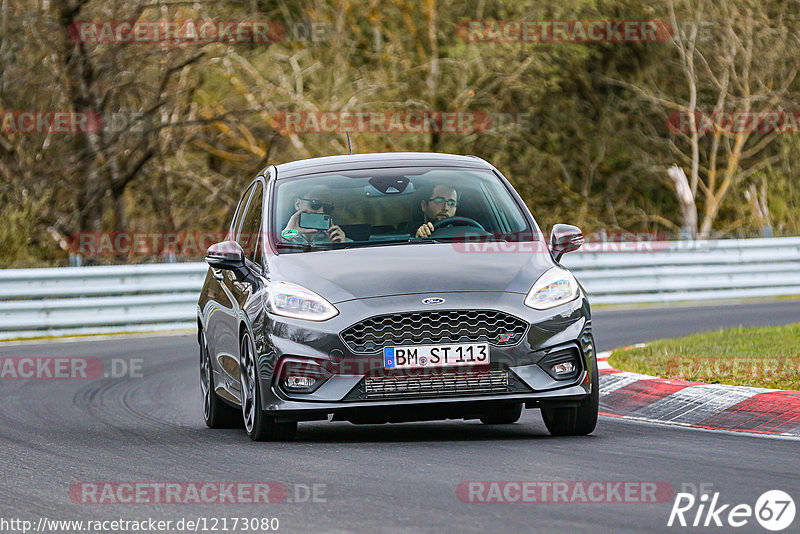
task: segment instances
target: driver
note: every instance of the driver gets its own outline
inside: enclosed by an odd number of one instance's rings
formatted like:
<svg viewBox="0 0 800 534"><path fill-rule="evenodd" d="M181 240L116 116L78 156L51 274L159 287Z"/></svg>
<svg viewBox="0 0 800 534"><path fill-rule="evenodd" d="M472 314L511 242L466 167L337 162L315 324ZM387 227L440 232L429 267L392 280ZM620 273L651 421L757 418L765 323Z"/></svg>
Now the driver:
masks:
<svg viewBox="0 0 800 534"><path fill-rule="evenodd" d="M427 199L421 200L421 206L424 218L424 222L420 225L416 231L416 237L429 237L434 231L434 223L455 216L456 211L458 204L458 196L455 189L447 185L436 185Z"/></svg>
<svg viewBox="0 0 800 534"><path fill-rule="evenodd" d="M344 231L331 220L331 226L325 231L313 229L301 228L299 224L301 213L325 213L329 214L334 210L334 206L329 188L324 186L315 186L295 198L294 207L296 211L291 217L281 233L282 237L287 230L294 230L298 233L289 241L304 241L310 243L342 243L347 240Z"/></svg>

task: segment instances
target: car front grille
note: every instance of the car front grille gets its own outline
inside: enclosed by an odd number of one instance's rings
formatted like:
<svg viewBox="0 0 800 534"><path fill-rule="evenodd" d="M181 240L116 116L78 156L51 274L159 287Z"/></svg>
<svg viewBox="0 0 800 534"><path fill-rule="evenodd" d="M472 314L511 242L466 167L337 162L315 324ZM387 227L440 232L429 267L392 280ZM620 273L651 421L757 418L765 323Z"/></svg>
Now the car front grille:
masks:
<svg viewBox="0 0 800 534"><path fill-rule="evenodd" d="M507 370L489 370L481 372L472 371L466 374L455 372L451 372L435 375L415 377L405 376L366 377L363 381L363 388L361 397L366 399L429 396L438 396L452 394L502 393L509 391L509 379Z"/></svg>
<svg viewBox="0 0 800 534"><path fill-rule="evenodd" d="M490 310L439 310L375 316L364 320L349 327L341 332L341 338L351 351L358 353L369 353L378 351L387 346L442 343L485 342L502 347L515 345L521 341L527 331L528 324L521 319L502 312Z"/></svg>

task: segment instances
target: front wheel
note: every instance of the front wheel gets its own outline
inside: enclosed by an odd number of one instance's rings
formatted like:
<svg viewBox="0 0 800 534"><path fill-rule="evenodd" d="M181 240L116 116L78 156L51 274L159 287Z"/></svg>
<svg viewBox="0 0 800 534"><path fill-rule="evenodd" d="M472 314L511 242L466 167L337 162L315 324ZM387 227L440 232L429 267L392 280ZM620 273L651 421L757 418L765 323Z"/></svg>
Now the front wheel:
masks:
<svg viewBox="0 0 800 534"><path fill-rule="evenodd" d="M580 401L577 407L549 408L541 408L542 417L547 428L551 435L558 436L568 436L587 435L594 431L597 422L599 405L599 384L596 360L592 374L592 391L587 397Z"/></svg>
<svg viewBox="0 0 800 534"><path fill-rule="evenodd" d="M205 333L200 331L200 377L201 391L203 398L203 414L206 425L210 428L238 428L242 426L241 417L238 410L228 405L217 396L215 389L213 370Z"/></svg>
<svg viewBox="0 0 800 534"><path fill-rule="evenodd" d="M240 375L242 395L242 415L247 433L252 441L280 441L293 439L297 429L297 422L276 422L275 418L267 415L261 410L261 402L260 383L252 340L249 334L245 333L242 338L241 347Z"/></svg>

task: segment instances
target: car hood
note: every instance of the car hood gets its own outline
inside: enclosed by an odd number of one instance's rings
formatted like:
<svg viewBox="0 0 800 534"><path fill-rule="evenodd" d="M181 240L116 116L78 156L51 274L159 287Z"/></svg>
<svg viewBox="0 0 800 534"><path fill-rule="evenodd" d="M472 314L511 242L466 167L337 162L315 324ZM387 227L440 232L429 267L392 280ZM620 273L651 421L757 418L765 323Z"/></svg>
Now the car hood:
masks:
<svg viewBox="0 0 800 534"><path fill-rule="evenodd" d="M345 249L300 253L287 253L273 256L267 261L270 280L297 283L319 294L333 303L362 298L409 294L436 294L449 292L492 291L527 293L537 278L556 264L541 243L526 243L523 251L506 252L495 250L477 252L467 251L457 243L439 244L427 243ZM507 243L504 245L523 245L520 243Z"/></svg>

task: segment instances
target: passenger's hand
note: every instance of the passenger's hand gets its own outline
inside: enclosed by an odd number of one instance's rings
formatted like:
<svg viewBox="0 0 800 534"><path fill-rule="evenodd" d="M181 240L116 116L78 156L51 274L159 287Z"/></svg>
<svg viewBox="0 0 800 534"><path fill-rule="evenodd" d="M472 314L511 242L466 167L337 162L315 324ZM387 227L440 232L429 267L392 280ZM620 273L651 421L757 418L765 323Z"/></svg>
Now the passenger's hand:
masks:
<svg viewBox="0 0 800 534"><path fill-rule="evenodd" d="M416 237L420 237L422 238L429 237L435 230L434 226L432 222L427 222L419 227L416 233Z"/></svg>
<svg viewBox="0 0 800 534"><path fill-rule="evenodd" d="M336 243L341 243L345 242L346 237L344 232L338 225L334 225L325 231L330 241Z"/></svg>
<svg viewBox="0 0 800 534"><path fill-rule="evenodd" d="M303 212L303 209L293 214L289 220L284 230L291 229L295 230L302 233L303 229L299 225L299 220L300 216Z"/></svg>

